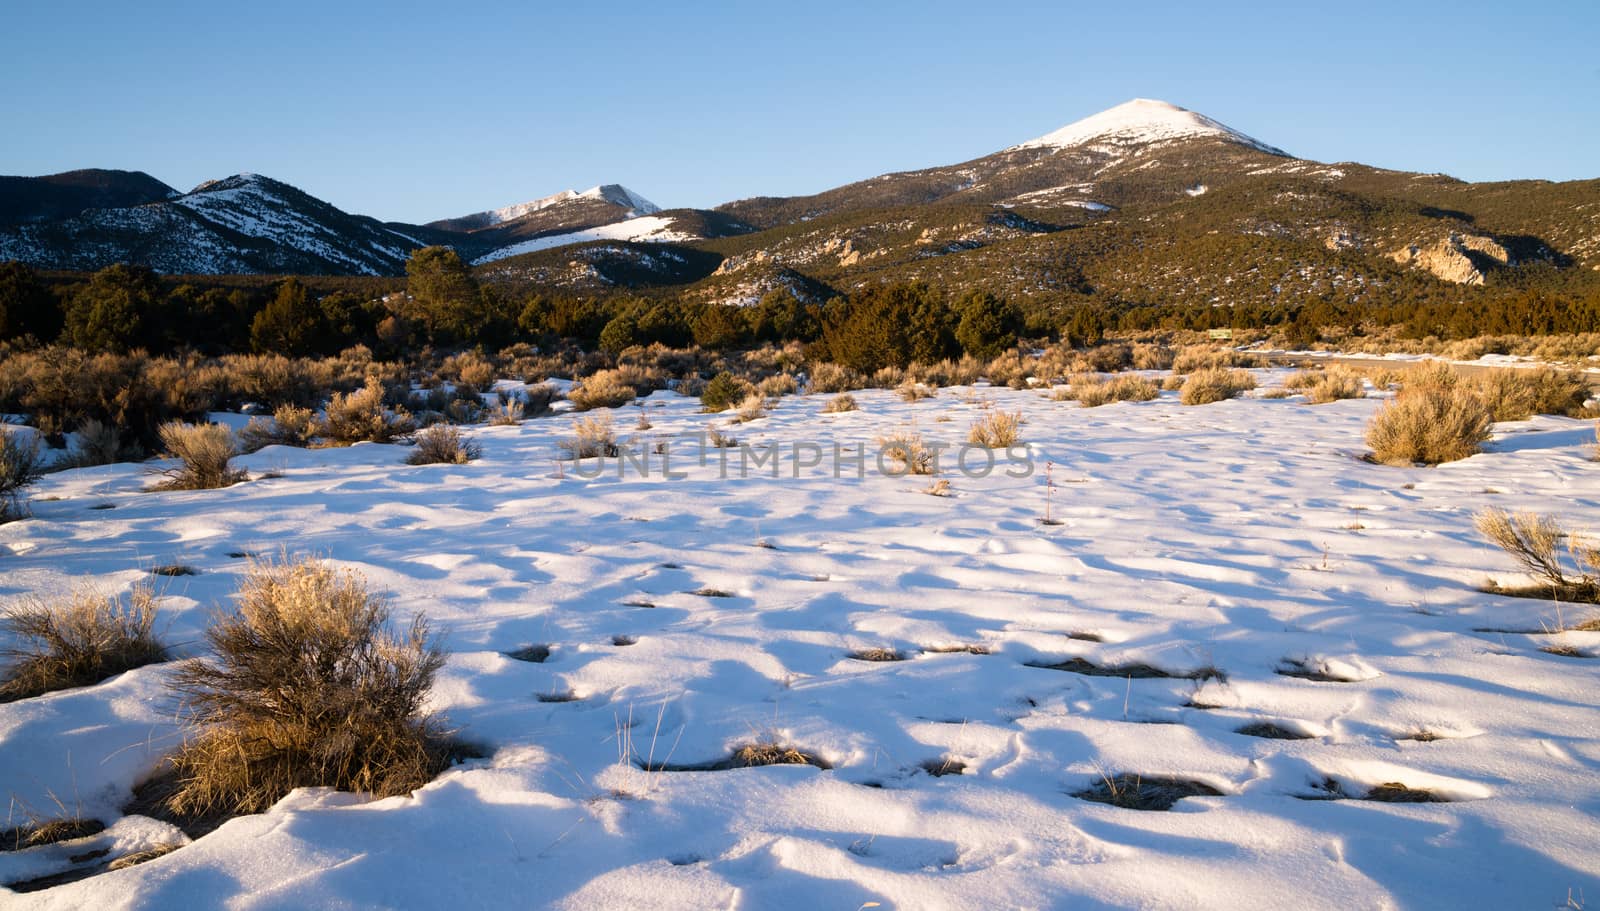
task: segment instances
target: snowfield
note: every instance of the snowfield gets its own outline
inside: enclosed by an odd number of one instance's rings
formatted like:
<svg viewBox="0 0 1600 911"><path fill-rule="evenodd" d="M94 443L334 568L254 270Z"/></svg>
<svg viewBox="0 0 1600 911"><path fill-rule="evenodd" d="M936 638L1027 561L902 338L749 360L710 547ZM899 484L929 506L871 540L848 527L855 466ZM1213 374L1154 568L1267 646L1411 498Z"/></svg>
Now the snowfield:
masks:
<svg viewBox="0 0 1600 911"><path fill-rule="evenodd" d="M747 445L818 443L822 463L736 476L740 450L717 450L700 466L692 442L672 442L674 481L633 469L590 480L554 460L571 415L468 430L485 455L467 466L405 467L400 446L264 450L236 461L260 479L218 492L149 493L145 466L122 465L54 473L32 489L34 518L0 526L0 599L88 584L123 592L159 564L190 564L200 574L166 580L167 642L193 656L208 612L235 590L249 553L310 552L363 572L403 619L425 611L451 653L432 704L490 756L454 768L412 797L372 801L311 789L139 866L24 895L0 894L4 908L1073 908L1555 908L1600 895L1600 661L1541 652L1552 644L1600 655L1600 633L1528 633L1581 618L1583 609L1480 593L1486 577L1517 581L1511 561L1472 530L1472 513L1487 506L1542 509L1584 529L1600 514L1600 464L1589 461L1594 425L1552 416L1500 426L1484 454L1427 470L1364 463L1363 426L1381 402L1251 398L1192 408L1162 398L1085 410L1037 392L977 387L907 404L888 391L855 392L861 411L821 415L827 396L784 397L769 417L727 430ZM142 668L95 686L0 706L0 775L16 821L70 809L111 827L85 841L0 854L0 883L61 872L88 849L119 855L183 836L118 808L177 741L167 665ZM985 407L1023 411L1034 475L969 477L944 456L951 497L928 496L926 477L857 476L831 452L903 428L956 445ZM1218 794L1183 798L1165 812L1123 809L1072 796L1117 773L1194 779ZM831 765L650 772L640 766L712 764L740 745L774 739ZM645 441L726 425L686 397L652 395ZM1352 799L1389 782L1429 790L1441 803L1391 803ZM1104 668L1142 664L1174 676L1094 675L1049 667L1077 658ZM1305 739L1274 739L1237 732L1265 722ZM854 651L895 649L905 661L857 661ZM550 647L543 664L507 657L530 644ZM638 408L617 409L618 434L632 433Z"/></svg>

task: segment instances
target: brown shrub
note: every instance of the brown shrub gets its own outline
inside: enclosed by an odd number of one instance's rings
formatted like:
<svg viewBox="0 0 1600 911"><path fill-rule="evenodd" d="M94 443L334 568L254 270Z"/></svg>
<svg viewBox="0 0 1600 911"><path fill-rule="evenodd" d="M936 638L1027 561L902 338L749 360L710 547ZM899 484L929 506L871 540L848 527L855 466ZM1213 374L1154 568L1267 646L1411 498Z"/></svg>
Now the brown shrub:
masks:
<svg viewBox="0 0 1600 911"><path fill-rule="evenodd" d="M1190 373L1180 389L1180 402L1184 405L1203 405L1230 399L1256 387L1256 380L1247 370L1222 367L1204 367Z"/></svg>
<svg viewBox="0 0 1600 911"><path fill-rule="evenodd" d="M39 437L29 434L25 440L23 434L0 425L0 523L26 514L26 507L22 499L22 490L42 476L44 467L40 454Z"/></svg>
<svg viewBox="0 0 1600 911"><path fill-rule="evenodd" d="M601 407L620 407L633 401L637 395L635 388L623 381L623 374L616 370L602 370L583 379L569 392L567 397L581 412Z"/></svg>
<svg viewBox="0 0 1600 911"><path fill-rule="evenodd" d="M282 445L301 448L309 447L315 438L318 426L315 414L311 409L285 404L276 409L270 422L260 418L252 418L240 432L240 446L244 452L254 452L271 445Z"/></svg>
<svg viewBox="0 0 1600 911"><path fill-rule="evenodd" d="M170 422L160 427L160 439L167 455L180 461L180 465L160 471L167 479L156 486L162 490L202 490L222 488L248 479L248 474L242 470L231 469L228 463L237 450L234 435L228 428L219 424L189 424L181 422Z"/></svg>
<svg viewBox="0 0 1600 911"><path fill-rule="evenodd" d="M836 413L849 412L858 410L858 406L854 397L847 393L840 393L829 400L823 409L823 413Z"/></svg>
<svg viewBox="0 0 1600 911"><path fill-rule="evenodd" d="M1395 398L1381 408L1368 425L1365 441L1374 449L1373 459L1386 464L1435 464L1465 458L1479 451L1481 443L1489 437L1492 420L1491 411L1474 392L1460 385L1451 370L1451 379L1443 384L1425 383L1406 386Z"/></svg>
<svg viewBox="0 0 1600 911"><path fill-rule="evenodd" d="M475 444L464 440L457 427L447 424L436 424L416 434L414 447L406 459L407 463L413 465L444 464L464 464L481 456L481 448Z"/></svg>
<svg viewBox="0 0 1600 911"><path fill-rule="evenodd" d="M1473 384L1492 412L1495 422L1524 420L1536 414L1575 416L1583 414L1589 391L1584 375L1576 371L1561 371L1552 369L1509 368L1492 370L1474 378Z"/></svg>
<svg viewBox="0 0 1600 911"><path fill-rule="evenodd" d="M807 386L808 392L827 393L839 393L864 388L867 384L865 378L855 370L835 363L824 362L811 365Z"/></svg>
<svg viewBox="0 0 1600 911"><path fill-rule="evenodd" d="M295 788L320 786L384 797L410 793L437 775L451 760L450 746L436 720L423 712L424 700L445 657L429 639L427 623L419 616L402 636L389 632L389 607L383 599L368 592L363 578L313 560L254 565L240 589L236 611L217 615L205 635L213 656L185 664L173 687L187 700L189 739L171 761L176 786L165 800L166 809L179 817L262 812Z"/></svg>
<svg viewBox="0 0 1600 911"><path fill-rule="evenodd" d="M33 598L0 614L0 628L12 644L0 649L9 666L0 685L0 703L31 697L59 690L90 685L137 667L165 660L165 650L153 633L159 602L149 587L135 586L127 603L84 591L58 603Z"/></svg>
<svg viewBox="0 0 1600 911"><path fill-rule="evenodd" d="M1011 412L991 411L969 427L968 440L971 444L991 449L1000 449L1018 445L1020 437L1020 428L1023 422L1021 412Z"/></svg>
<svg viewBox="0 0 1600 911"><path fill-rule="evenodd" d="M573 424L574 436L560 441L557 446L567 452L569 457L574 460L593 457L616 457L620 450L612 429L611 416L607 414L576 419Z"/></svg>
<svg viewBox="0 0 1600 911"><path fill-rule="evenodd" d="M381 443L390 443L410 435L415 430L415 422L404 409L388 410L385 405L383 385L375 378L368 378L362 389L346 394L335 393L329 401L317 435L342 446L365 441Z"/></svg>

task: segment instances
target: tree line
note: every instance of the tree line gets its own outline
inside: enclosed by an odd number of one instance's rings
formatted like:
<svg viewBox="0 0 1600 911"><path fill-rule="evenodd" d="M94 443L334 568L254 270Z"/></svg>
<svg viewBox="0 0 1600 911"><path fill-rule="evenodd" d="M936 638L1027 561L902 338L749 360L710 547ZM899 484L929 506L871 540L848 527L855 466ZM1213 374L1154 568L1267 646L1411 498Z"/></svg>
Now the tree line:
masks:
<svg viewBox="0 0 1600 911"><path fill-rule="evenodd" d="M502 286L481 282L452 249L434 246L415 251L401 280L294 277L250 282L237 277L172 279L138 266L114 265L88 276L41 273L21 263L0 263L0 341L23 347L57 343L91 352L277 353L292 356L330 355L361 344L384 357L401 357L425 347L499 349L519 342L568 343L613 354L637 345L689 346L724 351L771 343L804 342L815 357L866 371L969 354L989 359L1027 337L1093 345L1109 332L1248 328L1280 331L1291 344L1312 345L1323 328L1338 327L1357 333L1397 325L1405 337L1461 338L1495 334L1540 335L1600 331L1600 294L1582 295L1537 289L1508 289L1494 301L1451 302L1448 298L1374 303L1329 298L1280 304L1196 305L1126 304L1082 289L1019 303L980 289L955 292L918 281L869 286L819 304L803 301L786 289L774 289L753 306L730 306L662 296L586 296L532 292L516 298Z"/></svg>

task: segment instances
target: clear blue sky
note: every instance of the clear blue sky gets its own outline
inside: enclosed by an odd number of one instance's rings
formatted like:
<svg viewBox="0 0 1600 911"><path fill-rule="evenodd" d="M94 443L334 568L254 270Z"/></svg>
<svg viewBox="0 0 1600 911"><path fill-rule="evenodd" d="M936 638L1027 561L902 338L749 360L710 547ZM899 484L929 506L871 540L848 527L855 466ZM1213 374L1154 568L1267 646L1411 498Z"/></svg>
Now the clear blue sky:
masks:
<svg viewBox="0 0 1600 911"><path fill-rule="evenodd" d="M1444 172L1471 180L1600 178L1600 2L1577 0L1523 4L1457 2L1397 13L1387 4L1344 2L1292 10L1279 3L998 2L836 3L392 3L36 2L13 0L0 22L0 174L41 174L88 166L144 170L179 188L250 170L285 180L345 209L390 220L426 221L605 182L621 182L664 206L709 206L750 195L805 194L888 171L963 161L1014 144L1133 97L1152 97L1188 107L1302 157Z"/></svg>

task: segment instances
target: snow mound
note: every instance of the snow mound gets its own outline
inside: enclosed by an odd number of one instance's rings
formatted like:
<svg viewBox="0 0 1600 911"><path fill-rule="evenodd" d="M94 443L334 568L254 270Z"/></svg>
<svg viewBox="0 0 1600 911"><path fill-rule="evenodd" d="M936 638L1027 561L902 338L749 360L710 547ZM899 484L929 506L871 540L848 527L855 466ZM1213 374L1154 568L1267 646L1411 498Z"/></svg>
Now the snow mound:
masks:
<svg viewBox="0 0 1600 911"><path fill-rule="evenodd" d="M1163 101L1148 99L1135 99L1068 125L1048 134L1018 145L1012 149L1047 148L1071 148L1097 143L1132 144L1162 143L1193 138L1217 137L1245 145L1270 154L1290 157L1286 153L1202 115Z"/></svg>

